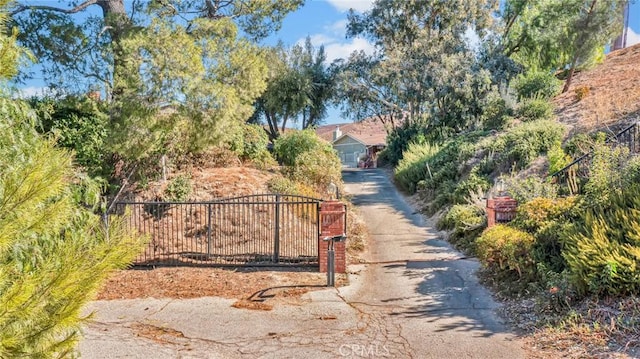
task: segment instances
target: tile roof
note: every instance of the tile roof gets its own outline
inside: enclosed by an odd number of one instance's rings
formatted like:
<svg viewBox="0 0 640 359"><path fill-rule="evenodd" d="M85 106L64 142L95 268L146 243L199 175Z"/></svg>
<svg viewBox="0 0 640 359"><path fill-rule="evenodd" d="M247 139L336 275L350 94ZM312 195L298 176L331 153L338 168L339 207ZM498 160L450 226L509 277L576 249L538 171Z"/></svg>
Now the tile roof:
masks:
<svg viewBox="0 0 640 359"><path fill-rule="evenodd" d="M359 122L335 124L321 126L316 129L316 133L322 138L329 142L333 142L333 134L337 126L343 135L349 134L348 135L368 146L377 145L385 145L387 134L385 127L378 119L369 118Z"/></svg>

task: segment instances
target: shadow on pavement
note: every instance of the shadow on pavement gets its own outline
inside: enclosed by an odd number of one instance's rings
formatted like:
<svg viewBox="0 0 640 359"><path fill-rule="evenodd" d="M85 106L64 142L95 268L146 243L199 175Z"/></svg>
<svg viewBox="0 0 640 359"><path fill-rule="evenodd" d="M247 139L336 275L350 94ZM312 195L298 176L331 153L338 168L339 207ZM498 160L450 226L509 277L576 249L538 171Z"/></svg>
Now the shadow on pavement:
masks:
<svg viewBox="0 0 640 359"><path fill-rule="evenodd" d="M475 273L478 268L478 261L468 258L456 251L444 240L436 238L428 239L423 238L416 240L405 240L399 247L416 247L412 252L425 259L400 261L383 266L384 272L393 275L401 271L401 276L418 283L415 287L408 305L398 304L397 308L392 309L391 315L408 318L420 318L436 324L436 332L455 331L461 332L468 331L476 332L475 336L488 337L501 333L511 333L496 316L495 310L498 306L493 300L489 292L479 284ZM420 234L420 229L431 230L425 222L403 199L382 170L347 170L342 172L345 183L354 184L363 183L363 193L354 194L351 201L358 206L385 206L398 213L408 220L406 225L418 227L406 231ZM381 301L392 304L408 298L392 298ZM455 254L445 259L441 259L437 255L446 253Z"/></svg>

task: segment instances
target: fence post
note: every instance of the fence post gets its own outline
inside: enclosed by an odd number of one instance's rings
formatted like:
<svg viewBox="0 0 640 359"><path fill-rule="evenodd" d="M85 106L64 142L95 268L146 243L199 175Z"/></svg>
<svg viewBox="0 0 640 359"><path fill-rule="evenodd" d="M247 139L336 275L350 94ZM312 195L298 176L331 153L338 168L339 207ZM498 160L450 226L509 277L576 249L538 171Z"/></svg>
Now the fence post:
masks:
<svg viewBox="0 0 640 359"><path fill-rule="evenodd" d="M207 260L211 259L212 245L212 215L211 206L210 202L207 206L207 217L208 215L207 224Z"/></svg>
<svg viewBox="0 0 640 359"><path fill-rule="evenodd" d="M281 204L280 200L281 198L279 194L276 194L275 217L275 225L274 246L274 250L273 263L279 263L279 258L280 236L280 204Z"/></svg>

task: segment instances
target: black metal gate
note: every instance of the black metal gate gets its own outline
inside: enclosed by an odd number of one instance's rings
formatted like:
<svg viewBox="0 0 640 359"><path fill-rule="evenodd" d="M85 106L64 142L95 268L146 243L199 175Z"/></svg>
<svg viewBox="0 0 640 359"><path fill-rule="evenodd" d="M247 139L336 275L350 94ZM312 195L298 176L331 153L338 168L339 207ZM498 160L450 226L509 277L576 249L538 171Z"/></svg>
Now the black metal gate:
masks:
<svg viewBox="0 0 640 359"><path fill-rule="evenodd" d="M303 196L275 194L260 194L247 196L219 199L209 202L116 202L111 214L124 215L131 230L147 236L149 241L143 253L139 255L134 264L147 266L166 265L216 266L223 265L269 266L278 265L318 265L319 212L321 200Z"/></svg>

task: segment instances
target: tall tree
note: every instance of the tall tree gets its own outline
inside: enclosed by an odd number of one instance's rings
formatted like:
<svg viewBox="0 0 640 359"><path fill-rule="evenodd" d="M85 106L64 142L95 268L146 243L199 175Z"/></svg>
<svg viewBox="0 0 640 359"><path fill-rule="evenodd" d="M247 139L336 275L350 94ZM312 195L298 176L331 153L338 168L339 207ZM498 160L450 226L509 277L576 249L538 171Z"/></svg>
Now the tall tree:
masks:
<svg viewBox="0 0 640 359"><path fill-rule="evenodd" d="M362 36L372 41L376 48L375 55L354 54L343 66L342 91L350 104L367 108L355 107L357 112L373 111L369 115L386 116L401 116L408 122L424 121L433 126L451 126L457 129L464 127L470 119L466 110L460 103L460 97L471 93L464 85L485 83L485 75L479 67L474 67L475 55L471 50L465 34L471 30L483 36L492 22L492 14L499 2L491 0L419 1L377 0L372 9L360 15L353 12L349 15L348 36Z"/></svg>
<svg viewBox="0 0 640 359"><path fill-rule="evenodd" d="M336 70L336 90L339 96L345 115L350 117L357 121L369 118L374 118L380 121L385 127L389 131L398 125L404 114L402 106L402 100L396 97L398 94L388 85L392 79L387 78L378 68L380 59L366 54L362 51L351 53L347 60L340 60L335 64Z"/></svg>
<svg viewBox="0 0 640 359"><path fill-rule="evenodd" d="M327 115L328 102L334 97L334 75L326 63L326 56L323 45L316 50L313 46L308 36L305 41L304 47L294 47L293 53L294 67L312 81L309 96L309 101L302 112L302 129L318 126Z"/></svg>
<svg viewBox="0 0 640 359"><path fill-rule="evenodd" d="M509 0L505 2L501 16L504 25L503 29L502 46L505 54L513 58L530 70L555 71L567 70L566 82L563 91L568 91L575 69L588 68L603 58L604 48L610 40L620 31L626 0Z"/></svg>
<svg viewBox="0 0 640 359"><path fill-rule="evenodd" d="M113 149L125 157L138 158L167 148L166 139L178 131L192 150L197 150L209 144L217 142L251 115L253 103L266 86L266 63L263 51L252 41L262 38L279 27L284 16L301 5L304 0L169 0L163 1L141 0L126 3L122 0L86 0L79 4L66 6L32 6L18 2L13 11L14 19L21 29L21 41L43 61L46 77L52 85L71 90L86 91L98 86L105 92L110 103L110 114L113 124ZM88 11L97 6L102 10L101 16ZM81 21L80 12L88 15Z"/></svg>
<svg viewBox="0 0 640 359"><path fill-rule="evenodd" d="M562 3L563 7L573 5L574 9L579 9L568 20L569 31L560 33L560 42L566 45L569 60L567 77L562 92L568 91L575 71L578 66L588 67L603 59L604 47L620 32L620 28L623 21L623 9L626 5L626 0L576 0L572 2Z"/></svg>
<svg viewBox="0 0 640 359"><path fill-rule="evenodd" d="M328 103L333 98L334 90L334 84L333 75L326 63L326 56L323 47L315 49L308 36L304 45L297 44L286 50L281 44L271 51L269 63L269 77L267 89L255 103L255 111L252 121L257 122L265 121L268 126L267 131L272 139L278 138L289 123L300 120L303 129L319 125L326 116Z"/></svg>
<svg viewBox="0 0 640 359"><path fill-rule="evenodd" d="M73 170L71 153L56 147L54 141L39 136L35 130L34 114L25 103L9 98L4 87L0 87L0 329L0 358L54 358L71 356L80 334L81 310L88 301L92 299L102 282L112 270L127 265L140 250L142 242L135 234L127 232L121 222L114 220L108 226L85 205L97 204L87 201L95 191ZM0 69L13 69L8 72L2 71L0 79L4 80L16 70L19 50L13 38L0 31ZM5 24L7 0L0 0L0 26Z"/></svg>

